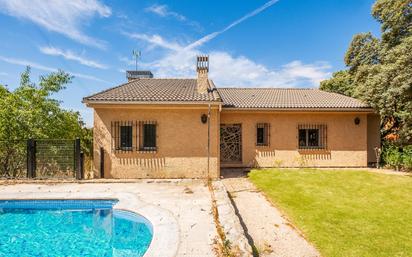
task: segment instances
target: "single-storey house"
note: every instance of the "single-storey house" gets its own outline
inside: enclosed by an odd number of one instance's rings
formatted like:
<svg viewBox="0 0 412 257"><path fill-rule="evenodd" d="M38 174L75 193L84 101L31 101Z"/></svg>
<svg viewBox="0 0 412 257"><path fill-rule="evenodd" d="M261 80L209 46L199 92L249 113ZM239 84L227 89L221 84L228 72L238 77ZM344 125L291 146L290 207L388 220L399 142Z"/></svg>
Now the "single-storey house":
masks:
<svg viewBox="0 0 412 257"><path fill-rule="evenodd" d="M356 99L315 89L301 88L219 88L208 78L209 64L207 56L198 56L197 61L197 78L190 79L170 78L154 78L150 71L127 71L128 82L118 86L84 98L83 102L94 110L94 169L95 177L113 178L192 178L219 177L221 168L253 167L364 167L376 162L374 147L380 146L379 127L379 118L372 108Z"/></svg>

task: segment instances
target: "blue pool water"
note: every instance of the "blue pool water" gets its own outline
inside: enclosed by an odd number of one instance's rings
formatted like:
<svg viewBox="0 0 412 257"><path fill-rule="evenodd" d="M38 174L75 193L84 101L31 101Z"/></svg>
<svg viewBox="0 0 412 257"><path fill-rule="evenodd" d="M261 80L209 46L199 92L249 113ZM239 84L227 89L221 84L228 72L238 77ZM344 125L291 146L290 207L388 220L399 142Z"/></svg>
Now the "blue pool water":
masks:
<svg viewBox="0 0 412 257"><path fill-rule="evenodd" d="M117 202L113 200L20 200L6 201L0 200L0 256L139 256L143 256L150 244L153 232L150 222L143 217L132 212L113 210L112 206Z"/></svg>

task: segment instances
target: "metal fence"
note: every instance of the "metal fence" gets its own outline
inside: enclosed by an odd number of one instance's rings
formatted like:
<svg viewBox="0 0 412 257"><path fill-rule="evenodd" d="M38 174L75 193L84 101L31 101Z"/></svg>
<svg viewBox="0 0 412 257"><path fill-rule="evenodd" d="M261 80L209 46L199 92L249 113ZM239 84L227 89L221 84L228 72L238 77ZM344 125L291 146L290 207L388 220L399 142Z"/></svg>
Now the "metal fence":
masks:
<svg viewBox="0 0 412 257"><path fill-rule="evenodd" d="M80 150L80 140L52 139L30 139L28 140L0 141L0 177L21 179L22 178L40 178L44 179L49 178L70 178L83 179L83 155Z"/></svg>

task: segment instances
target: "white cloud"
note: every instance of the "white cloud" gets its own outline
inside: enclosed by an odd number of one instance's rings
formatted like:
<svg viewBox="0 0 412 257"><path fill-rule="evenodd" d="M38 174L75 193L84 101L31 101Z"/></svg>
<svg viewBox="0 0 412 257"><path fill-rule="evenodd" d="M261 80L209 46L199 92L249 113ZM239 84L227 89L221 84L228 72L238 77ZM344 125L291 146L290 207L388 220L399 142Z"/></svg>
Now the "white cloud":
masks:
<svg viewBox="0 0 412 257"><path fill-rule="evenodd" d="M40 64L25 60L18 59L1 56L0 55L0 60L1 60L8 63L23 66L29 66L33 68L50 72L53 72L57 70Z"/></svg>
<svg viewBox="0 0 412 257"><path fill-rule="evenodd" d="M161 17L171 17L190 26L192 26L195 30L199 32L203 31L202 27L198 22L190 20L186 17L183 15L173 11L171 11L167 5L161 5L155 4L146 8L145 9L146 12L152 13Z"/></svg>
<svg viewBox="0 0 412 257"><path fill-rule="evenodd" d="M102 69L107 69L107 66L98 62L88 59L77 54L69 50L63 50L58 48L47 46L43 47L40 47L40 51L45 54L55 56L60 56L67 60L71 60L76 61L83 65L95 68Z"/></svg>
<svg viewBox="0 0 412 257"><path fill-rule="evenodd" d="M280 0L270 0L263 5L249 13L234 21L224 28L222 30L213 32L197 40L186 46L182 46L175 42L170 42L165 40L159 35L151 35L135 33L122 33L132 38L145 41L149 43L153 46L158 46L167 49L177 51L183 50L187 51L198 48L207 42L213 39L219 35L225 32L246 20L257 15L274 4ZM167 6L163 5L154 5L147 9L161 16L167 16Z"/></svg>
<svg viewBox="0 0 412 257"><path fill-rule="evenodd" d="M293 61L275 69L273 69L257 63L244 56L233 56L227 52L217 51L207 53L210 57L210 72L209 77L214 80L215 84L220 87L232 87L236 86L247 87L314 87L318 86L320 81L329 77L331 66L324 62L318 62L307 64L300 61ZM197 55L204 54L197 50L184 50L186 51L170 52L162 59L146 65L154 69L156 77L195 77L195 68L194 61Z"/></svg>
<svg viewBox="0 0 412 257"><path fill-rule="evenodd" d="M167 5L159 5L155 4L151 6L146 8L145 9L146 12L154 13L155 14L162 17L171 17L175 18L180 21L186 21L186 17L176 12L172 11L170 11Z"/></svg>
<svg viewBox="0 0 412 257"><path fill-rule="evenodd" d="M0 12L22 19L28 20L48 30L62 34L80 43L101 48L105 48L105 43L102 41L91 37L84 34L81 27L92 18L95 16L108 17L111 15L111 9L97 0L70 0L65 1L57 0L0 0Z"/></svg>
<svg viewBox="0 0 412 257"><path fill-rule="evenodd" d="M243 56L234 57L226 52L210 52L210 65L211 69L210 73L210 77L214 79L217 85L224 86L265 87L314 87L318 86L320 81L329 77L331 66L323 62L318 62L309 64L305 64L300 61L293 61L284 65L276 69L271 69L261 64L259 64Z"/></svg>
<svg viewBox="0 0 412 257"><path fill-rule="evenodd" d="M166 41L159 35L151 35L135 33L122 33L133 39L141 40L149 43L153 46L156 46L171 50L178 51L182 50L182 48L178 43Z"/></svg>
<svg viewBox="0 0 412 257"><path fill-rule="evenodd" d="M42 65L35 62L30 61L21 59L10 58L8 57L0 56L0 60L5 62L8 63L23 66L29 66L33 68L41 70L50 72L54 72L58 71L58 69ZM107 81L98 78L90 75L66 71L67 72L72 75L79 78L101 82L108 83Z"/></svg>
<svg viewBox="0 0 412 257"><path fill-rule="evenodd" d="M255 16L279 1L280 0L270 0L263 5L249 13L231 23L220 31L213 32L207 35L192 43L185 48L190 49L191 49L199 47L205 43L213 39L219 35L238 25L239 24L248 19Z"/></svg>
<svg viewBox="0 0 412 257"><path fill-rule="evenodd" d="M139 63L139 66L154 70L156 77L195 77L195 68L194 61L197 55L202 54L208 54L210 57L210 72L209 76L214 80L216 85L222 87L240 86L245 87L313 87L318 86L320 81L329 77L331 67L327 62L304 63L302 61L296 60L290 62L277 68L270 68L262 64L257 63L244 56L234 56L226 52L218 51L201 52L199 49L202 45L244 21L258 14L276 3L279 0L271 0L260 7L238 19L219 31L211 33L188 45L183 45L176 42L169 41L158 35L136 34L128 34L129 37L149 43L153 47L159 47L167 50L164 57L151 63Z"/></svg>

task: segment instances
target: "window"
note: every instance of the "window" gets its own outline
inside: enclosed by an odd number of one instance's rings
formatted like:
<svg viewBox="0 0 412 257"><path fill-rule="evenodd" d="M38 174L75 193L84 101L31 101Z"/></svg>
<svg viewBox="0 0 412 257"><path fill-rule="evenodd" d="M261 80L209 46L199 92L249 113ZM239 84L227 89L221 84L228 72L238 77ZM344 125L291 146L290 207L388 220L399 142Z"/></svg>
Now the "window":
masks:
<svg viewBox="0 0 412 257"><path fill-rule="evenodd" d="M136 124L136 122L130 121L112 121L111 124L112 146L113 152L133 151L134 142L133 138L136 132L135 133L134 128Z"/></svg>
<svg viewBox="0 0 412 257"><path fill-rule="evenodd" d="M140 122L140 129L141 133L139 142L139 150L142 151L156 151L157 147L156 142L156 126L157 126L156 122L150 121L146 121L144 122Z"/></svg>
<svg viewBox="0 0 412 257"><path fill-rule="evenodd" d="M157 125L156 121L112 121L111 124L112 146L112 150L117 153L132 151L157 151L157 146L156 142L157 136L156 131Z"/></svg>
<svg viewBox="0 0 412 257"><path fill-rule="evenodd" d="M268 123L258 123L256 129L256 145L259 146L269 146L270 124Z"/></svg>
<svg viewBox="0 0 412 257"><path fill-rule="evenodd" d="M133 126L127 125L129 126L120 126L120 148L123 150L132 150L133 130Z"/></svg>
<svg viewBox="0 0 412 257"><path fill-rule="evenodd" d="M326 149L327 143L327 129L326 125L316 125L307 124L303 125L299 125L298 128L298 143L299 149Z"/></svg>

